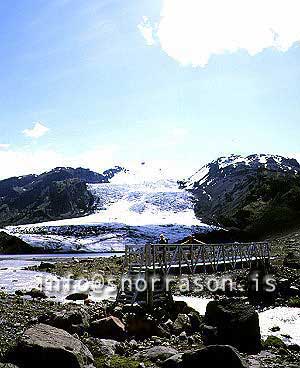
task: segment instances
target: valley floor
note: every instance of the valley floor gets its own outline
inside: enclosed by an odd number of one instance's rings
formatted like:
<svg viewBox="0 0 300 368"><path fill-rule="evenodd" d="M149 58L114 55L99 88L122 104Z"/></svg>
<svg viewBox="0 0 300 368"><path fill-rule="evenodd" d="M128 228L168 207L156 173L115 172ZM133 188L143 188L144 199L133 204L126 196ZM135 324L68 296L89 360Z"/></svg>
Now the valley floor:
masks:
<svg viewBox="0 0 300 368"><path fill-rule="evenodd" d="M80 310L87 314L89 320L94 321L107 316L112 312L118 315L120 311L114 308L111 301L81 303L83 305L58 303L49 298L43 299L38 298L33 300L23 296L21 292L16 295L9 295L3 291L0 294L0 314L1 318L0 333L0 360L5 358L6 353L22 335L29 326L35 326L38 322L45 321L45 316L57 313ZM103 357L99 352L99 339L90 336L88 329L83 335L79 329L74 336L80 339L90 350L96 359L95 367L100 368L108 366L123 368L127 367L138 368L141 362L150 367L157 367L159 362L151 359L145 352L153 348L171 349L176 345L176 351L181 352L202 348L203 342L200 332L195 332L187 337L185 334L158 337L154 334L146 339L133 338L129 336L119 343L114 355ZM276 313L277 308L286 308L290 311L300 311L300 268L298 264L300 260L298 255L300 240L300 232L295 231L291 234L270 239L272 247L272 255L276 257L273 262L271 272L276 280L277 291L273 298L266 300L262 296L257 300L250 300L256 304L256 308L263 315L264 311L272 310ZM274 328L273 333L264 326L260 326L265 338L270 334L281 338L266 345L261 353L254 355L241 354L250 368L295 368L300 366L300 347L294 343L284 330L284 324L276 326L269 321L268 329ZM123 272L123 258L115 256L107 258L83 259L71 258L50 263L45 262L40 265L34 265L29 268L35 271L53 274L59 277L65 277L71 274L74 279L93 279L94 274L103 275L106 283L106 275L114 275L118 282ZM180 280L176 279L173 286L173 292L177 300L194 301L193 308L198 309L200 298L215 299L227 299L249 301L248 288L235 290L229 294L220 292L212 293L208 290L201 292L192 289L188 292L179 291L178 286ZM248 270L239 270L232 272L219 273L213 276L217 279L230 276L236 284L242 283L247 284L248 276ZM203 283L207 276L201 275ZM295 323L299 323L299 315ZM200 314L204 313L203 307Z"/></svg>

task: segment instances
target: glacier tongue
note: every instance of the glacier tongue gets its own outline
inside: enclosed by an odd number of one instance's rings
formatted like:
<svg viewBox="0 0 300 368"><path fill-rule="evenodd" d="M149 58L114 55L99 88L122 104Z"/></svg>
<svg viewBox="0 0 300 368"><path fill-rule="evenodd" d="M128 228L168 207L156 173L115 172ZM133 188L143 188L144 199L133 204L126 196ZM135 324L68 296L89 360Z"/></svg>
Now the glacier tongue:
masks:
<svg viewBox="0 0 300 368"><path fill-rule="evenodd" d="M122 250L125 244L141 244L147 242L156 242L160 233L164 233L173 243L194 232L208 231L210 227L200 222L194 215L192 195L186 191L178 188L177 180L169 178L164 178L162 173L158 171L154 179L145 175L139 175L129 172L123 172L115 176L110 184L88 184L89 189L95 197L95 213L84 217L13 227L8 230L34 245L64 251L81 250L100 251Z"/></svg>

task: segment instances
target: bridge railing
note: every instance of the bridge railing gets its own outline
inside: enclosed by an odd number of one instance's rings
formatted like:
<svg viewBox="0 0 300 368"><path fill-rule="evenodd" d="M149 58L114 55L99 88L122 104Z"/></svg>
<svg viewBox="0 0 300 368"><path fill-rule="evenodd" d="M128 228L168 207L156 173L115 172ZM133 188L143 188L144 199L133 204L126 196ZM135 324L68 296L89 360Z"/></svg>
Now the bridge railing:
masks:
<svg viewBox="0 0 300 368"><path fill-rule="evenodd" d="M270 261L270 248L268 242L253 242L251 243L201 244L168 244L164 245L156 244L148 244L139 247L133 246L126 246L125 255L125 263L128 269L146 269L159 270L166 274L171 272L180 274L184 273L211 272L216 272L220 270L229 270L239 268L248 268L253 266L254 264L261 265L267 268Z"/></svg>

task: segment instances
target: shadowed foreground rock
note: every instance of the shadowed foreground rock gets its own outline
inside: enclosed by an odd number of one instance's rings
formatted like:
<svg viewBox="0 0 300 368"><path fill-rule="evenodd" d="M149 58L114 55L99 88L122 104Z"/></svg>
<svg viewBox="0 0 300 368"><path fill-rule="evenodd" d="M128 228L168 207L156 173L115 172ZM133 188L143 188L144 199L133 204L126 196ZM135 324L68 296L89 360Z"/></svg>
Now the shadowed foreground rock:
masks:
<svg viewBox="0 0 300 368"><path fill-rule="evenodd" d="M240 356L237 350L230 346L224 345L212 345L205 348L180 354L174 355L167 359L161 364L162 368L200 368L205 367L214 368L218 368L222 367L227 368L247 368L247 366Z"/></svg>
<svg viewBox="0 0 300 368"><path fill-rule="evenodd" d="M153 361L151 362L163 361L179 353L172 347L160 346L155 346L145 351L139 352L139 353L135 355L135 359L140 360Z"/></svg>
<svg viewBox="0 0 300 368"><path fill-rule="evenodd" d="M109 317L97 320L92 322L90 326L90 334L95 337L109 339L113 339L120 340L124 339L125 335L125 327L123 323L116 317L111 316Z"/></svg>
<svg viewBox="0 0 300 368"><path fill-rule="evenodd" d="M183 354L182 359L182 368L196 368L202 367L217 368L221 367L240 368L247 368L247 365L243 361L239 355L239 354L233 347L225 345L212 345L205 348L192 352L188 352Z"/></svg>
<svg viewBox="0 0 300 368"><path fill-rule="evenodd" d="M87 312L82 308L78 309L66 310L50 313L41 317L40 322L44 323L51 326L64 330L72 334L75 333L82 335L89 327L89 316Z"/></svg>
<svg viewBox="0 0 300 368"><path fill-rule="evenodd" d="M79 340L75 338L65 331L43 324L40 324L28 329L20 339L15 347L8 353L8 360L21 368L51 368L55 367L74 368L94 368L93 364L94 360L92 355L86 346Z"/></svg>
<svg viewBox="0 0 300 368"><path fill-rule="evenodd" d="M205 325L203 328L203 338L205 345L222 344L235 346L239 351L249 353L258 353L261 349L261 339L259 321L259 316L253 307L239 300L228 300L226 299L221 301L213 301L208 303L204 320Z"/></svg>

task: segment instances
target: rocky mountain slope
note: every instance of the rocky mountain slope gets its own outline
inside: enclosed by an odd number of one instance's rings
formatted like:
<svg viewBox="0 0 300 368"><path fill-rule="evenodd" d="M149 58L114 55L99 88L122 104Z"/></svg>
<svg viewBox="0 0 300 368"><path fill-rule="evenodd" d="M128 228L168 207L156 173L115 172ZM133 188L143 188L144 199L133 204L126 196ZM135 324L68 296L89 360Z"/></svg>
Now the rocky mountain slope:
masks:
<svg viewBox="0 0 300 368"><path fill-rule="evenodd" d="M258 236L268 233L278 232L292 227L300 223L300 164L294 159L290 159L279 156L261 154L245 157L234 155L227 157L222 157L204 166L186 181L180 183L182 187L193 193L196 199L195 208L196 215L206 222L227 227L236 228Z"/></svg>
<svg viewBox="0 0 300 368"><path fill-rule="evenodd" d="M94 201L92 194L88 191L86 183L108 183L111 178L117 173L123 170L121 167L116 167L100 174L87 169L79 168L76 169L60 167L39 175L30 175L10 178L0 181L0 226L13 225L31 223L81 216L91 212Z"/></svg>
<svg viewBox="0 0 300 368"><path fill-rule="evenodd" d="M3 231L0 231L0 254L22 254L35 253L42 252L42 250L36 247L33 247L28 244L22 240L15 236L10 235Z"/></svg>

